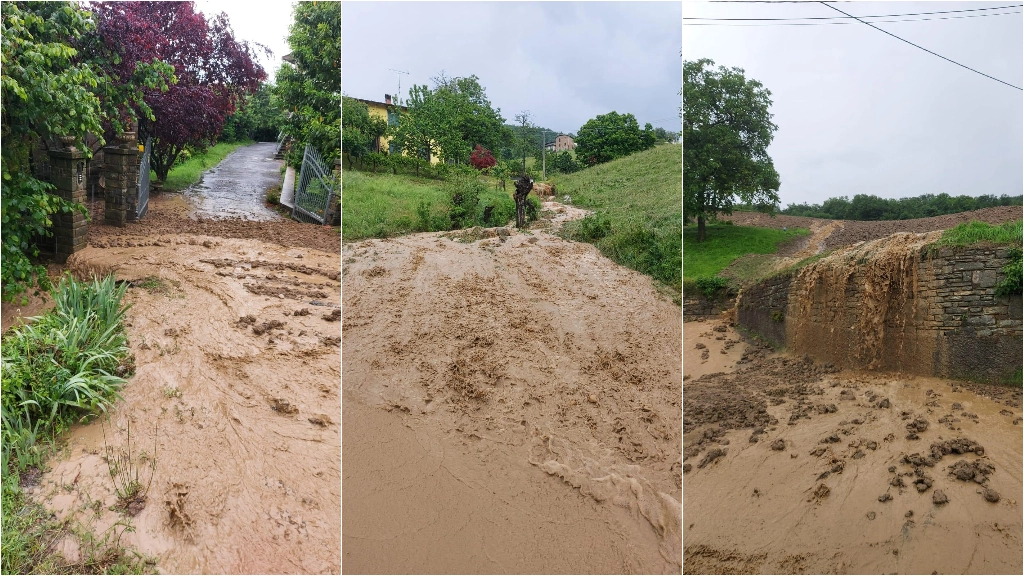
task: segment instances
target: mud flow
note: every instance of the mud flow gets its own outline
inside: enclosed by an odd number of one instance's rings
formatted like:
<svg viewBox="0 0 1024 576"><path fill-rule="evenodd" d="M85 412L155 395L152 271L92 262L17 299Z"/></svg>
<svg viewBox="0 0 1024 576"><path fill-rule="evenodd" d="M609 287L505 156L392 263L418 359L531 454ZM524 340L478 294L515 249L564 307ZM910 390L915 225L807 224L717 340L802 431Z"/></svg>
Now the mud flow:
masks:
<svg viewBox="0 0 1024 576"><path fill-rule="evenodd" d="M126 328L137 369L109 417L73 429L65 452L49 461L52 467L32 493L61 519L70 515L93 522L97 534L120 520L135 527L120 540L158 558L158 570L167 573L336 573L340 571L340 388L340 271L337 253L250 239L159 232L167 222L158 218L125 229L93 228L92 246L72 256L67 265L77 277L111 274L129 284ZM107 448L126 449L129 423L133 461L139 462L149 491L124 514L110 510L118 502L105 458ZM303 233L298 224L282 222L280 230L297 236Z"/></svg>
<svg viewBox="0 0 1024 576"><path fill-rule="evenodd" d="M343 495L343 570L347 573L679 573L681 566L680 308L655 290L648 278L609 261L591 245L568 242L545 232L501 228L459 235L421 234L343 246ZM564 212L550 202L547 225Z"/></svg>
<svg viewBox="0 0 1024 576"><path fill-rule="evenodd" d="M847 371L743 341L726 321L686 322L684 404L684 573L861 573L944 573L1019 574L1022 570L1022 446L1020 389L959 383L942 379Z"/></svg>

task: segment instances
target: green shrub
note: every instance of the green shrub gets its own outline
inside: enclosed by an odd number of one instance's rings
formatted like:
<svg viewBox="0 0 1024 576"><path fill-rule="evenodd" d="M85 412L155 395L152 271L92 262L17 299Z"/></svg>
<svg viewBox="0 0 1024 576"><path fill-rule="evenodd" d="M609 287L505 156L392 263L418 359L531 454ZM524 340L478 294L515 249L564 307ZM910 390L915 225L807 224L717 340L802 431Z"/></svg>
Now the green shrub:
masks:
<svg viewBox="0 0 1024 576"><path fill-rule="evenodd" d="M120 304L128 284L116 286L113 277L84 284L65 276L52 292L55 302L53 310L29 324L12 329L3 340L0 416L3 426L3 461L5 470L13 457L21 469L37 461L40 455L36 445L40 438L51 437L79 418L106 411L133 370L131 358L122 324L127 307Z"/></svg>
<svg viewBox="0 0 1024 576"><path fill-rule="evenodd" d="M278 205L280 202L281 191L275 188L268 191L266 197L267 202L273 205Z"/></svg>
<svg viewBox="0 0 1024 576"><path fill-rule="evenodd" d="M695 279L694 282L698 290L707 298L712 298L720 290L727 286L727 280L719 276L702 276Z"/></svg>
<svg viewBox="0 0 1024 576"><path fill-rule="evenodd" d="M450 202L450 210L449 215L452 229L458 229L470 227L476 225L478 205L480 194L486 190L482 183L475 177L469 177L458 175L450 178L443 188Z"/></svg>
<svg viewBox="0 0 1024 576"><path fill-rule="evenodd" d="M595 242L609 235L612 230L612 225L610 220L606 217L594 214L590 214L582 219L576 221L570 222L565 225L567 237L575 241L590 242Z"/></svg>
<svg viewBox="0 0 1024 576"><path fill-rule="evenodd" d="M1024 287L1024 266L1022 266L1022 249L1015 248L1010 250L1009 256L1010 260L1002 270L1006 277L996 285L996 295L1003 296L1007 296L1015 294L1021 294Z"/></svg>
<svg viewBox="0 0 1024 576"><path fill-rule="evenodd" d="M506 226L510 221L515 219L515 201L506 194L490 190L481 193L477 213L477 221L481 226L490 227Z"/></svg>

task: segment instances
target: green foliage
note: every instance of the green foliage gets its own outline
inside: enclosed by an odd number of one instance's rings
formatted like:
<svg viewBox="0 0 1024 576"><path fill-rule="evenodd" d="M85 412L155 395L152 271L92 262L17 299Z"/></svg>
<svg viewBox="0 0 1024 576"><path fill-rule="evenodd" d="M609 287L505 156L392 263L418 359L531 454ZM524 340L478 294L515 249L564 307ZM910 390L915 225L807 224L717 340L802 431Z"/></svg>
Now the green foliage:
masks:
<svg viewBox="0 0 1024 576"><path fill-rule="evenodd" d="M285 120L282 110L282 106L273 95L274 86L264 83L255 93L246 95L239 109L226 120L220 139L223 142L250 141L267 142L276 140Z"/></svg>
<svg viewBox="0 0 1024 576"><path fill-rule="evenodd" d="M448 199L439 182L412 176L345 171L343 175L342 196L342 238L345 242L367 238L382 238L417 232L448 230L450 225L448 214Z"/></svg>
<svg viewBox="0 0 1024 576"><path fill-rule="evenodd" d="M939 240L935 242L935 246L966 246L984 242L998 244L1008 244L1019 247L1022 243L1022 219L1017 221L994 225L978 221L960 224L953 228L945 230Z"/></svg>
<svg viewBox="0 0 1024 576"><path fill-rule="evenodd" d="M63 429L78 418L106 411L133 368L122 323L127 306L120 304L128 284L117 287L112 277L82 284L66 276L53 291L55 308L31 324L14 328L4 337L2 385L3 459L6 468L14 458L21 468L38 460L37 439L48 432Z"/></svg>
<svg viewBox="0 0 1024 576"><path fill-rule="evenodd" d="M719 276L700 276L694 279L694 285L698 291L702 293L705 297L710 298L714 297L717 292L727 286L727 280Z"/></svg>
<svg viewBox="0 0 1024 576"><path fill-rule="evenodd" d="M996 286L996 295L1001 296L1020 295L1024 286L1024 260L1022 260L1022 249L1016 248L1010 251L1009 257L1010 261L1002 269L1005 276Z"/></svg>
<svg viewBox="0 0 1024 576"><path fill-rule="evenodd" d="M573 174L559 175L553 179L559 194L571 196L573 204L593 210L597 218L611 221L610 233L594 242L603 254L619 263L656 278L678 292L682 287L681 202L681 151L679 145L666 145L614 160Z"/></svg>
<svg viewBox="0 0 1024 576"><path fill-rule="evenodd" d="M475 222L484 227L493 227L506 226L510 221L515 219L515 202L508 194L487 190L480 192ZM536 220L537 209L536 200L532 198L533 202L527 204L527 220ZM531 217L531 205L533 217Z"/></svg>
<svg viewBox="0 0 1024 576"><path fill-rule="evenodd" d="M766 150L777 128L771 121L771 93L755 80L745 78L743 69L720 66L716 71L712 60L702 59L694 62L684 61L684 107L683 130L685 186L684 199L684 219L698 222L697 241L704 241L706 222L715 220L719 213L731 214L735 200L760 205L771 211L778 203L779 176Z"/></svg>
<svg viewBox="0 0 1024 576"><path fill-rule="evenodd" d="M51 185L35 178L31 173L30 160L31 148L41 139L52 142L59 136L71 135L79 149L89 149L83 144L87 133L103 134L103 123L107 121L120 129L122 120L117 110L123 105L142 101L142 88L166 88L166 79L174 79L169 67L158 62L139 64L132 86L113 85L100 71L105 53L80 52L73 45L87 42L96 29L91 14L71 2L2 2L0 29L0 95L2 102L0 169L3 191L0 201L3 228L2 253L2 300L11 301L34 283L43 289L47 288L45 269L31 260L39 255L36 242L51 235L52 214L77 210L85 214L85 207L73 205L50 194ZM143 105L139 108L148 114L149 109Z"/></svg>
<svg viewBox="0 0 1024 576"><path fill-rule="evenodd" d="M584 165L591 166L652 148L655 142L654 130L650 124L646 124L644 130L640 130L637 120L632 114L621 115L614 111L587 121L580 129L576 138L576 155Z"/></svg>
<svg viewBox="0 0 1024 576"><path fill-rule="evenodd" d="M333 2L297 2L295 6L288 41L295 66L284 62L277 73L274 94L291 115L285 122L285 131L297 140L294 149L300 155L306 144L313 146L329 164L341 156L341 122L342 104L340 62L341 43L340 4ZM288 161L296 166L301 162L301 157L296 161L294 154Z"/></svg>
<svg viewBox="0 0 1024 576"><path fill-rule="evenodd" d="M739 226L710 225L707 239L703 242L697 242L697 230L692 226L684 226L683 235L684 267L683 273L685 278L694 279L705 276L714 276L739 257L749 254L774 254L780 244L795 237L808 234L806 229L794 228L784 231L775 229Z"/></svg>
<svg viewBox="0 0 1024 576"><path fill-rule="evenodd" d="M549 170L564 174L570 174L581 170L583 167L575 158L573 154L566 149L560 152L550 155L548 161Z"/></svg>
<svg viewBox="0 0 1024 576"><path fill-rule="evenodd" d="M776 322L781 322L786 318L782 310L774 310L771 314L771 319Z"/></svg>
<svg viewBox="0 0 1024 576"><path fill-rule="evenodd" d="M350 169L354 158L373 162L375 167L383 163L380 157L369 158L371 154L380 154L374 143L387 134L389 129L387 120L370 114L368 104L343 95L342 100L342 151L348 156Z"/></svg>
<svg viewBox="0 0 1024 576"><path fill-rule="evenodd" d="M570 240L593 243L611 234L612 230L612 224L609 218L593 214L591 214L579 220L565 223L565 234Z"/></svg>
<svg viewBox="0 0 1024 576"><path fill-rule="evenodd" d="M480 194L486 190L483 184L476 177L458 176L450 179L443 188L447 194L451 208L449 214L452 229L458 229L470 227L476 224L478 218L477 211Z"/></svg>
<svg viewBox="0 0 1024 576"><path fill-rule="evenodd" d="M1024 204L1024 196L990 195L982 195L975 197L964 195L953 197L945 193L935 195L929 194L897 199L887 199L872 195L856 194L851 202L846 196L830 198L821 204L792 204L779 212L789 215L834 219L857 220L899 220L921 218L957 213L999 206L1019 206Z"/></svg>
<svg viewBox="0 0 1024 576"><path fill-rule="evenodd" d="M269 204L278 205L280 202L281 191L277 188L273 188L267 191L266 200Z"/></svg>

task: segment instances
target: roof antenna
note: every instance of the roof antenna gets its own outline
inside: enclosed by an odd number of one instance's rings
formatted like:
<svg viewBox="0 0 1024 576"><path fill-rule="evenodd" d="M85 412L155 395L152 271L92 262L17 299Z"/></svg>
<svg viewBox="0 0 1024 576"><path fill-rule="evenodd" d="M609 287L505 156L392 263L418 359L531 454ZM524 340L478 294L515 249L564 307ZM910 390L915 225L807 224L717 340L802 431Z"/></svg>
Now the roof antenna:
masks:
<svg viewBox="0 0 1024 576"><path fill-rule="evenodd" d="M409 75L409 72L389 68L389 70L393 71L399 74L398 79L398 91L396 94L396 104L397 102L397 98L399 98L401 94L401 86L400 82L401 74Z"/></svg>

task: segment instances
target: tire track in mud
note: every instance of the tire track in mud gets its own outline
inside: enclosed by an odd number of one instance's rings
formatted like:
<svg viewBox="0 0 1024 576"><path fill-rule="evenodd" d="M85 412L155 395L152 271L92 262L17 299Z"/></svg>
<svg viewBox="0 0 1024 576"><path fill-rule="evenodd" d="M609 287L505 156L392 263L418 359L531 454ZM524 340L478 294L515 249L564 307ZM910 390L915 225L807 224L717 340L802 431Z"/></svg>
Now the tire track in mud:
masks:
<svg viewBox="0 0 1024 576"><path fill-rule="evenodd" d="M657 294L648 279L602 258L593 246L570 243L544 233L513 233L466 244L431 233L343 246L344 305L345 509L346 571L396 570L416 554L440 549L446 560L419 566L422 571L494 571L471 554L459 554L455 525L471 526L493 558L501 558L505 570L558 570L564 559L548 547L555 541L561 551L590 547L595 540L609 541L602 551L567 570L622 571L624 564L640 571L679 572L680 418L680 308ZM508 521L534 536L540 530L549 544L509 540L506 530L498 536L472 509L432 524L433 538L421 536L405 556L371 564L371 550L393 532L409 533L400 521L366 517L366 498L376 498L358 464L370 460L369 448L347 440L368 421L401 422L417 436L417 445L372 456L387 461L440 456L458 484L519 505ZM445 501L450 495L400 483L401 472L390 473L403 488L389 495L392 500ZM593 517L578 535L559 532L553 519L580 514ZM585 501L561 501L566 490L587 496ZM528 560L518 556L521 547L541 554ZM539 508L527 502L549 502L552 498L561 503Z"/></svg>
<svg viewBox="0 0 1024 576"><path fill-rule="evenodd" d="M94 521L100 531L116 522L117 514L104 510L116 500L102 458L105 426L109 443L123 443L126 426L131 421L134 448L153 452L155 426L157 465L145 508L131 520L137 531L123 535L122 541L158 558L161 570L173 573L335 573L340 571L340 424L339 318L328 313L340 307L338 255L253 241L166 234L123 247L87 248L68 261L75 274L111 273L131 285L125 299L132 304L126 326L137 369L107 420L77 427L70 435L68 457L56 460L34 495L62 517L81 511L91 501L103 502ZM67 491L61 478L74 475L80 479ZM261 286L263 294L255 294L245 284ZM306 293L326 294L313 300Z"/></svg>

